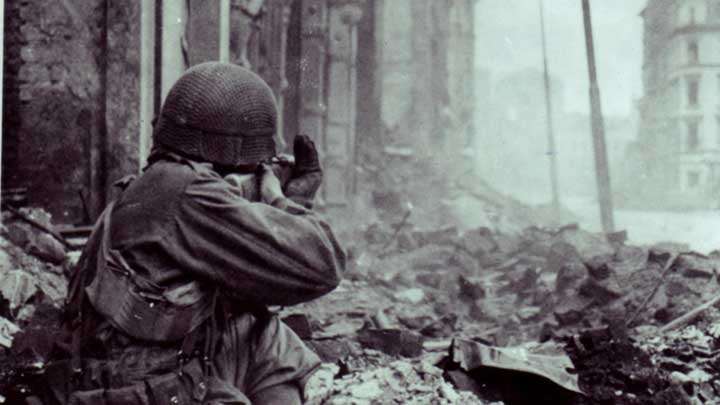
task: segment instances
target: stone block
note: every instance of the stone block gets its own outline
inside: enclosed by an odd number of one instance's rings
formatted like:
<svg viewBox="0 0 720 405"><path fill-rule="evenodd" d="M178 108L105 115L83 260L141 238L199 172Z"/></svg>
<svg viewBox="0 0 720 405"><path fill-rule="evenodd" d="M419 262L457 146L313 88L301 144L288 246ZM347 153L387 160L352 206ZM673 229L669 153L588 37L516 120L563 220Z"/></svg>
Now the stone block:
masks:
<svg viewBox="0 0 720 405"><path fill-rule="evenodd" d="M565 242L573 246L581 257L584 262L590 261L594 256L603 255L611 255L615 254L615 249L612 245L603 235L595 234L578 229L573 228L560 230L553 239L555 243L559 241Z"/></svg>
<svg viewBox="0 0 720 405"><path fill-rule="evenodd" d="M592 277L598 280L603 280L609 277L612 271L612 265L611 265L614 256L610 255L599 255L592 258L587 262L585 264L591 277Z"/></svg>
<svg viewBox="0 0 720 405"><path fill-rule="evenodd" d="M582 281L586 278L588 273L585 265L581 262L568 262L560 268L560 270L557 275L555 285L555 292L560 294L569 293L574 293Z"/></svg>
<svg viewBox="0 0 720 405"><path fill-rule="evenodd" d="M407 357L416 357L423 353L423 339L421 335L413 332L397 329L366 329L358 332L358 340L363 347L381 351L389 355L399 355Z"/></svg>
<svg viewBox="0 0 720 405"><path fill-rule="evenodd" d="M460 298L472 302L484 298L486 295L485 287L482 281L478 278L466 277L462 275L458 275L457 279L458 281Z"/></svg>
<svg viewBox="0 0 720 405"><path fill-rule="evenodd" d="M415 278L416 282L429 287L436 288L440 288L446 282L444 281L448 279L448 275L440 272L427 271L427 272L418 273Z"/></svg>
<svg viewBox="0 0 720 405"><path fill-rule="evenodd" d="M609 278L604 280L598 280L588 277L580 287L580 294L586 297L591 298L600 305L606 305L619 298L623 295L623 291L618 283L613 278Z"/></svg>
<svg viewBox="0 0 720 405"><path fill-rule="evenodd" d="M568 243L561 241L551 244L547 258L546 269L551 272L557 273L566 263L573 262L581 262L581 258L576 249Z"/></svg>
<svg viewBox="0 0 720 405"><path fill-rule="evenodd" d="M561 327L577 324L583 320L586 310L592 305L592 301L588 298L577 295L572 295L563 298L554 309L554 315L558 323Z"/></svg>
<svg viewBox="0 0 720 405"><path fill-rule="evenodd" d="M347 338L337 338L333 339L312 340L307 343L318 355L323 362L334 363L360 353L362 350L357 343Z"/></svg>
<svg viewBox="0 0 720 405"><path fill-rule="evenodd" d="M420 231L416 231L412 234L421 245L431 244L442 245L449 245L453 246L456 245L459 239L459 233L457 227L446 227L448 228Z"/></svg>
<svg viewBox="0 0 720 405"><path fill-rule="evenodd" d="M694 278L712 278L720 268L720 260L696 253L685 254L680 255L675 265L685 277Z"/></svg>

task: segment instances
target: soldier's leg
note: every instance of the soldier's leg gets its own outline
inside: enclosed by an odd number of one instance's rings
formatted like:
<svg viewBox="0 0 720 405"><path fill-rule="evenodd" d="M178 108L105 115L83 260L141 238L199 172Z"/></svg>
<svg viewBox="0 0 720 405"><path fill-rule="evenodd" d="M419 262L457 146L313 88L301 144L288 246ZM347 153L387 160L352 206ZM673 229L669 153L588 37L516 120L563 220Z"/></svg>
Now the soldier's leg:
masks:
<svg viewBox="0 0 720 405"><path fill-rule="evenodd" d="M291 383L286 383L269 387L255 394L250 398L253 404L278 405L302 405L301 391L297 384Z"/></svg>
<svg viewBox="0 0 720 405"><path fill-rule="evenodd" d="M287 325L274 316L264 325L259 324L251 314L239 316L231 321L221 340L221 348L215 360L216 376L235 387L257 403L280 404L300 404L304 386L311 374L320 364L320 360Z"/></svg>

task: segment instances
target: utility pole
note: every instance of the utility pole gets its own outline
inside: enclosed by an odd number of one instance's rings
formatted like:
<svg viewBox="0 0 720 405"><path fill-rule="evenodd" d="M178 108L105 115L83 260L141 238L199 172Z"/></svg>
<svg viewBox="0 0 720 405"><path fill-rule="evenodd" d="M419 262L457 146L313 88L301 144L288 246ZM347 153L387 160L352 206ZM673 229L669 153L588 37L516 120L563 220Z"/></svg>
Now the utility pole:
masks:
<svg viewBox="0 0 720 405"><path fill-rule="evenodd" d="M560 208L557 166L557 158L553 124L553 114L551 94L547 57L543 0L539 0L539 4L541 31L544 74L544 86L545 96L546 114L548 153L550 168L550 172L552 199L552 207L556 214L559 213Z"/></svg>
<svg viewBox="0 0 720 405"><path fill-rule="evenodd" d="M597 81L591 17L590 12L589 0L582 0L588 67L590 87L589 91L591 114L591 121L597 182L601 219L604 233L609 233L614 232L614 223L610 181L605 140L603 116L601 106L599 89Z"/></svg>

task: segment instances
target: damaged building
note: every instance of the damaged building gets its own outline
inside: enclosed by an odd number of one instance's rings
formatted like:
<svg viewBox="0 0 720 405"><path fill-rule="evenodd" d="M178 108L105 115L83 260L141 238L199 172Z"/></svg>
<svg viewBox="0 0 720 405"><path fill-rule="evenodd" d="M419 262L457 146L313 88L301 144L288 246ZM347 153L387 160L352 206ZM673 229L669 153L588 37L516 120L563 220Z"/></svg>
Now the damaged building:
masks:
<svg viewBox="0 0 720 405"><path fill-rule="evenodd" d="M720 35L720 3L716 1L678 0L651 0L640 14L644 21L644 49L643 78L644 94L638 103L640 115L640 127L637 140L633 147L635 164L634 171L639 174L641 192L647 204L677 207L716 207L720 189L720 117L717 112L720 101L720 71L717 66Z"/></svg>
<svg viewBox="0 0 720 405"><path fill-rule="evenodd" d="M171 84L189 67L208 60L228 61L250 67L270 84L280 107L278 144L285 147L298 132L310 135L320 147L326 175L320 205L329 209L346 207L362 189L362 160L381 165L384 152L420 159L460 154L472 139L473 84L473 0L452 1L328 0L240 0L171 2L165 1L55 1L6 2L3 66L3 114L2 187L5 194L21 193L31 205L47 208L59 224L90 224L114 195L113 182L128 174L140 171L151 148L152 123Z"/></svg>

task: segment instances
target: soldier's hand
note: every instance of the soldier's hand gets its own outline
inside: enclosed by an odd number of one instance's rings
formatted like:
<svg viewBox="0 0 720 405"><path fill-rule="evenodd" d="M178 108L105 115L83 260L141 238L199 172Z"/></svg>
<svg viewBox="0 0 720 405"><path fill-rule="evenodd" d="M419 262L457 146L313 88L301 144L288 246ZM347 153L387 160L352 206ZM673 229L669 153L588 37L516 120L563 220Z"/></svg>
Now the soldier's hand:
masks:
<svg viewBox="0 0 720 405"><path fill-rule="evenodd" d="M250 201L259 201L260 197L259 192L257 185L258 181L256 175L252 174L230 174L224 177L225 180L232 185L240 189L242 193L242 197Z"/></svg>
<svg viewBox="0 0 720 405"><path fill-rule="evenodd" d="M297 135L294 140L294 155L295 161L290 180L285 184L284 191L286 196L296 202L310 208L317 192L321 185L323 176L319 161L318 153L312 140L307 135Z"/></svg>
<svg viewBox="0 0 720 405"><path fill-rule="evenodd" d="M267 204L272 204L277 200L286 196L282 193L282 188L279 180L273 171L272 166L266 163L262 163L258 168L257 174L260 185L260 197L261 201Z"/></svg>

